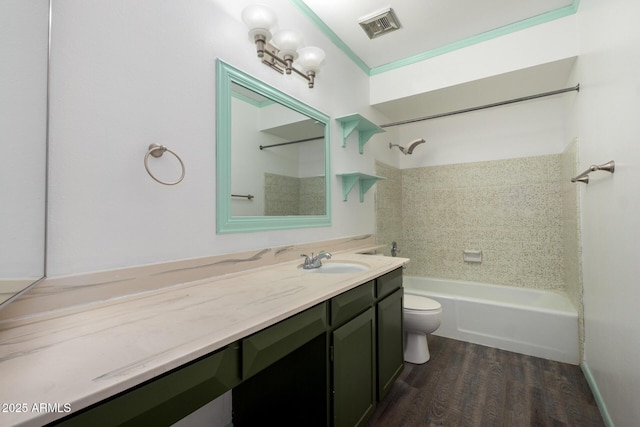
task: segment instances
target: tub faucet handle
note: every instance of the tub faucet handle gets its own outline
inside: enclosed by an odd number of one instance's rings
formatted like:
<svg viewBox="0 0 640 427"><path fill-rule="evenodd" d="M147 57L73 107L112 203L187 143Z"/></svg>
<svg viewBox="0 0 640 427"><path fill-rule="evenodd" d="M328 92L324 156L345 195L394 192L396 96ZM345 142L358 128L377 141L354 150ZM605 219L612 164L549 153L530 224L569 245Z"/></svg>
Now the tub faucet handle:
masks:
<svg viewBox="0 0 640 427"><path fill-rule="evenodd" d="M397 241L393 241L390 249L392 258L393 257L396 257L398 253L400 251L396 242Z"/></svg>

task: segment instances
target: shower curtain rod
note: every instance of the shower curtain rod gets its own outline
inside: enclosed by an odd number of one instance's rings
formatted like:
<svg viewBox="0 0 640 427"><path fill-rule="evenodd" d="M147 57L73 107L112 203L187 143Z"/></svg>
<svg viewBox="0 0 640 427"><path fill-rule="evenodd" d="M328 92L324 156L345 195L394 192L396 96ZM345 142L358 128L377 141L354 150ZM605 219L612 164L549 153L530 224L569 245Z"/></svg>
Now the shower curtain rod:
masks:
<svg viewBox="0 0 640 427"><path fill-rule="evenodd" d="M260 145L258 149L262 150L265 148L281 146L293 144L310 141L315 140L324 139L324 137L312 137L314 138L310 138L293 141L268 145Z"/></svg>
<svg viewBox="0 0 640 427"><path fill-rule="evenodd" d="M418 118L384 124L379 127L383 128L407 124L434 119L480 110L530 100L564 93L572 91L580 91L580 84L575 85L577 86L532 95L499 102L473 107L434 115Z"/></svg>

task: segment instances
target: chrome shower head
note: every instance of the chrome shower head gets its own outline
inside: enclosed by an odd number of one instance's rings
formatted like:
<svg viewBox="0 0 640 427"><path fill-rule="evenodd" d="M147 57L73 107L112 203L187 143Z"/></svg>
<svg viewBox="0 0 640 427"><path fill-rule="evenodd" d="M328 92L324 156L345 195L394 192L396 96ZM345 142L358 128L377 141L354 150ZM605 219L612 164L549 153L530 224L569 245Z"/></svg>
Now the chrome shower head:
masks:
<svg viewBox="0 0 640 427"><path fill-rule="evenodd" d="M406 148L397 144L395 144L389 143L389 147L391 150L394 146L398 147L403 154L408 155L412 154L416 146L420 144L425 142L425 140L421 138L413 141L409 144L408 148Z"/></svg>

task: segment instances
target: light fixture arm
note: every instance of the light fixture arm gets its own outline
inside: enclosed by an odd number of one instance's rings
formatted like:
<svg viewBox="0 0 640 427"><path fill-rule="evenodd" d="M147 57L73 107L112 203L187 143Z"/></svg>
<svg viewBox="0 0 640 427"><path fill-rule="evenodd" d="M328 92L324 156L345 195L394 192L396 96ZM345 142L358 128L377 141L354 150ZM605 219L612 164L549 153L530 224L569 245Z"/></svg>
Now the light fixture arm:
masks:
<svg viewBox="0 0 640 427"><path fill-rule="evenodd" d="M283 61L285 65L285 71L287 75L290 75L293 67L293 57L290 55L284 55L284 61Z"/></svg>
<svg viewBox="0 0 640 427"><path fill-rule="evenodd" d="M258 58L262 58L264 57L266 41L266 37L263 35L255 35L255 41L257 53Z"/></svg>
<svg viewBox="0 0 640 427"><path fill-rule="evenodd" d="M314 87L315 77L316 73L313 71L308 71L306 77L308 81L308 86L309 88L313 88Z"/></svg>
<svg viewBox="0 0 640 427"><path fill-rule="evenodd" d="M292 71L307 80L309 88L314 88L315 79L325 58L325 54L322 49L310 46L303 47L303 39L301 34L294 30L280 30L273 34L273 42L271 33L276 26L277 17L271 9L263 5L252 5L246 7L242 13L242 18L249 29L249 39L255 43L257 55L265 65L283 74L291 75ZM294 60L298 67L294 66Z"/></svg>
<svg viewBox="0 0 640 427"><path fill-rule="evenodd" d="M278 51L274 46L269 43L263 43L263 63L268 66L269 66L282 74L291 74L292 71L308 81L308 88L314 88L314 85L316 73L313 71L308 71L306 74L292 66L292 59L287 63L287 56L280 58ZM287 67L290 63L290 67L287 73ZM256 39L256 46L258 42ZM259 52L258 55L260 57Z"/></svg>

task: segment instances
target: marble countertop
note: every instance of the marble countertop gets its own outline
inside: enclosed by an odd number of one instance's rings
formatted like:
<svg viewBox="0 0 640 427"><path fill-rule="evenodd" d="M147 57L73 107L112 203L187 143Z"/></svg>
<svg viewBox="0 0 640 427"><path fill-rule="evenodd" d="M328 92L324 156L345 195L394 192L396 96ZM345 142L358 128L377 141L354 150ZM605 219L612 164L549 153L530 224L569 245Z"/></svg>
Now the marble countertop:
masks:
<svg viewBox="0 0 640 427"><path fill-rule="evenodd" d="M5 322L0 329L0 406L0 425L40 425L66 416L69 408L74 412L214 351L405 264L409 259L346 253L342 253L323 263L350 261L365 264L370 267L367 271L347 274L314 274L299 268L300 261L288 262L210 278L96 304ZM49 405L48 409L41 412L42 404Z"/></svg>

